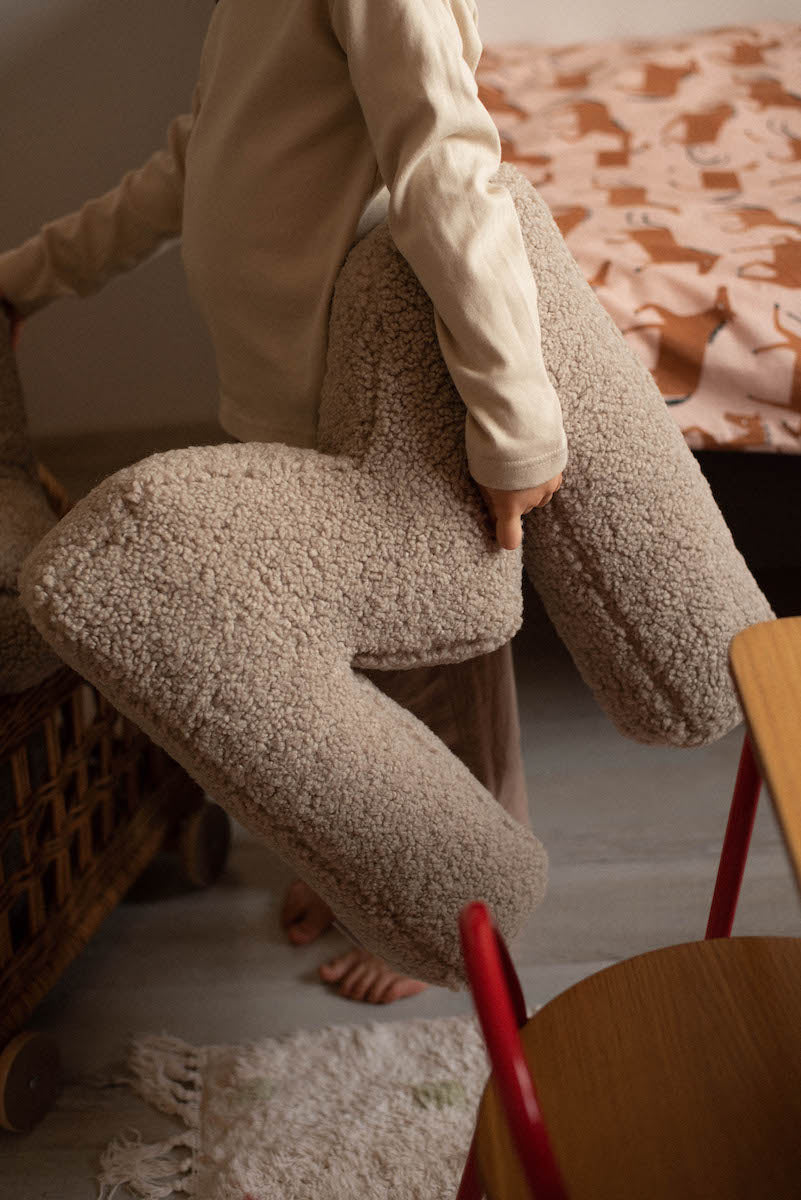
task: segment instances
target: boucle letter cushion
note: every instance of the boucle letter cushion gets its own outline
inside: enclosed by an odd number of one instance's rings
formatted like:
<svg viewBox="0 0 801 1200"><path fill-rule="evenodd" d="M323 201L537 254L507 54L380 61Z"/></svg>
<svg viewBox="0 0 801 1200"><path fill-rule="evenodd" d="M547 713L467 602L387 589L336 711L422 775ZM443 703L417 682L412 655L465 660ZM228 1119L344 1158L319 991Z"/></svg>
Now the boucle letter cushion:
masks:
<svg viewBox="0 0 801 1200"><path fill-rule="evenodd" d="M650 378L582 278L544 201L516 168L503 163L495 178L513 194L540 295L543 354L562 401L570 453L564 484L549 505L524 519L524 554L498 548L464 455L464 408L438 349L431 302L382 223L352 249L336 280L317 451L261 442L200 446L152 455L102 481L44 537L19 572L22 603L45 640L186 768L209 794L255 832L318 891L363 945L409 975L455 989L465 986L457 918L466 901L483 899L508 941L516 936L544 893L547 858L539 841L510 817L428 727L377 689L357 668L397 668L462 660L503 645L521 627L524 560L556 626L602 706L623 731L644 741L691 746L719 738L743 719L726 666L730 636L772 613L732 541L700 472Z"/></svg>

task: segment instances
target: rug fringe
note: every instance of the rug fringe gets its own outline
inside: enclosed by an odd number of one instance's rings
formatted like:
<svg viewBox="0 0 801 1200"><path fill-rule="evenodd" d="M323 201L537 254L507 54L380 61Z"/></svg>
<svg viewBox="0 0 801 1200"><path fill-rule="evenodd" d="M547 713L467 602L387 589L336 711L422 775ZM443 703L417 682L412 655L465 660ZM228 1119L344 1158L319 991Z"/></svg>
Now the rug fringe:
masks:
<svg viewBox="0 0 801 1200"><path fill-rule="evenodd" d="M201 1065L202 1051L179 1038L164 1033L140 1035L132 1040L128 1053L127 1064L133 1073L129 1084L142 1098L164 1113L180 1116L189 1128L198 1128L202 1082Z"/></svg>
<svg viewBox="0 0 801 1200"><path fill-rule="evenodd" d="M194 1195L196 1155L199 1147L200 1102L202 1093L201 1050L176 1037L164 1033L139 1035L131 1040L127 1057L130 1076L115 1075L115 1082L127 1084L144 1100L166 1114L179 1116L189 1128L159 1143L143 1144L139 1131L130 1127L139 1140L122 1140L111 1143L101 1155L98 1181L102 1187L97 1200L111 1200L121 1183L143 1200L165 1200L181 1192L187 1195ZM170 1154L177 1145L189 1148L190 1154L178 1162Z"/></svg>
<svg viewBox="0 0 801 1200"><path fill-rule="evenodd" d="M167 1200L180 1192L190 1195L194 1194L193 1179L194 1156L198 1146L199 1134L197 1130L185 1130L160 1143L143 1144L140 1131L130 1127L139 1140L122 1138L108 1146L101 1157L98 1181L102 1185L97 1200L111 1200L120 1185L125 1185L143 1200ZM179 1162L169 1155L176 1146L187 1146L192 1152Z"/></svg>

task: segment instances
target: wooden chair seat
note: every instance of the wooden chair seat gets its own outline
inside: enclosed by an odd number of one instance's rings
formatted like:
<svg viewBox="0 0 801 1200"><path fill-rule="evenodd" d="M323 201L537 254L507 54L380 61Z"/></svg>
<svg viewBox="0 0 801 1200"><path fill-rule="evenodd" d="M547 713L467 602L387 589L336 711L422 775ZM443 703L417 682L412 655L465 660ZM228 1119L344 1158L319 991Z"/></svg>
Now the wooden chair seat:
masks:
<svg viewBox="0 0 801 1200"><path fill-rule="evenodd" d="M733 638L729 650L729 665L741 705L760 774L766 785L783 835L788 855L797 883L801 889L801 615L750 625Z"/></svg>
<svg viewBox="0 0 801 1200"><path fill-rule="evenodd" d="M796 1200L801 1196L801 938L720 936L731 929L761 781L765 779L798 885L801 879L801 616L749 625L731 640L728 662L746 720L746 732L706 939L660 949L628 959L585 979L552 1000L520 1028L520 1040L535 1086L547 1135L569 1200ZM481 1181L490 1200L533 1200L498 1102L496 1078L491 1074L480 1103L473 1142L459 1197L471 1197Z"/></svg>
<svg viewBox="0 0 801 1200"><path fill-rule="evenodd" d="M613 965L577 983L544 1006L519 1031L535 1085L545 1124L571 1200L797 1200L801 1195L801 937L739 937L698 941L655 950ZM490 1077L479 1107L475 1141L477 1165L490 1200L532 1200L500 1110L494 1077Z"/></svg>

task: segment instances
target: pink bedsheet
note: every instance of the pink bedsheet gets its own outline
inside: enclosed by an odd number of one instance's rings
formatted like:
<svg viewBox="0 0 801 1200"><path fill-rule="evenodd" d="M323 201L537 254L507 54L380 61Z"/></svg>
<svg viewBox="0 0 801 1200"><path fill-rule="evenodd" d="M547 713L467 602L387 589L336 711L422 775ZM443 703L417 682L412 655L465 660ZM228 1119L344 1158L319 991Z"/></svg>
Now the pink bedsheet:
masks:
<svg viewBox="0 0 801 1200"><path fill-rule="evenodd" d="M480 96L500 131L504 160L514 162L542 195L588 282L630 345L644 359L690 447L801 454L801 24L768 20L651 39L620 39L553 46L534 43L486 45L477 72Z"/></svg>

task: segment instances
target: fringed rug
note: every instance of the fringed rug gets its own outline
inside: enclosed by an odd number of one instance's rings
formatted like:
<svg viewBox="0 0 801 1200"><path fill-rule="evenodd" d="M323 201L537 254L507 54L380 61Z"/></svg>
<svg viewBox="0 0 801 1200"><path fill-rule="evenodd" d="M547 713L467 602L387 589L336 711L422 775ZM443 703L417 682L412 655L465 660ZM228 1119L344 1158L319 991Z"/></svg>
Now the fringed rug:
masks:
<svg viewBox="0 0 801 1200"><path fill-rule="evenodd" d="M245 1044L197 1047L166 1034L138 1036L132 1040L127 1059L128 1076L115 1076L164 1113L180 1116L187 1128L161 1143L142 1144L141 1134L113 1142L101 1156L99 1200L121 1200L130 1195L150 1200L189 1196L204 1200L454 1200L472 1136L478 1104L491 1069L475 1014L454 1017L333 1026Z"/></svg>

